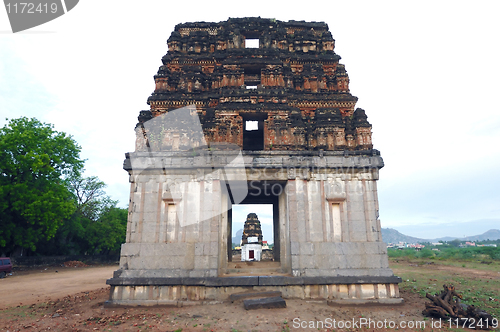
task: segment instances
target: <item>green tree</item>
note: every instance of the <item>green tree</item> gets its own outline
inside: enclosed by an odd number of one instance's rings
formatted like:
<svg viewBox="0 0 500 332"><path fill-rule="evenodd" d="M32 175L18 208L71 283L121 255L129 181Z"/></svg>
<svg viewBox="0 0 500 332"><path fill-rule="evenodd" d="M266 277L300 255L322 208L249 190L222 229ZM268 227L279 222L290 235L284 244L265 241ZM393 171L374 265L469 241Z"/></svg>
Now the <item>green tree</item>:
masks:
<svg viewBox="0 0 500 332"><path fill-rule="evenodd" d="M61 252L76 254L93 254L106 253L119 250L121 245L125 240L126 229L128 210L116 207L117 201L112 200L104 191L106 184L96 176L86 177L82 177L78 175L73 177L68 180L68 187L72 193L76 208L71 217L66 220L64 224L60 229L57 237L59 240L54 245L60 247Z"/></svg>
<svg viewBox="0 0 500 332"><path fill-rule="evenodd" d="M458 247L461 243L462 242L458 239L454 239L456 240L449 241L448 244L454 247Z"/></svg>
<svg viewBox="0 0 500 332"><path fill-rule="evenodd" d="M35 251L39 240L47 240L53 237L65 219L72 215L75 210L75 206L70 192L65 181L68 177L73 176L81 171L84 162L80 159L79 154L81 149L71 136L54 130L52 125L43 123L34 118L30 119L23 117L18 119L13 119L0 130L0 248L7 253L19 247Z"/></svg>
<svg viewBox="0 0 500 332"><path fill-rule="evenodd" d="M128 210L116 207L117 202L110 199L104 191L106 184L94 176L88 177L75 176L67 181L68 188L72 192L75 209L73 214L67 218L58 230L56 236L48 241L43 241L37 250L37 254L47 255L108 254L119 250L121 245L125 240Z"/></svg>
<svg viewBox="0 0 500 332"><path fill-rule="evenodd" d="M85 236L89 247L89 251L94 253L107 254L111 252L117 252L121 249L121 244L125 242L127 223L127 219L128 213L127 209L110 206L101 214L97 222L90 223L85 231Z"/></svg>
<svg viewBox="0 0 500 332"><path fill-rule="evenodd" d="M69 179L68 184L70 189L74 195L76 201L77 207L76 213L80 214L81 216L91 220L97 220L102 213L112 205L117 203L107 196L104 189L107 185L96 176L87 177L85 178L78 175Z"/></svg>

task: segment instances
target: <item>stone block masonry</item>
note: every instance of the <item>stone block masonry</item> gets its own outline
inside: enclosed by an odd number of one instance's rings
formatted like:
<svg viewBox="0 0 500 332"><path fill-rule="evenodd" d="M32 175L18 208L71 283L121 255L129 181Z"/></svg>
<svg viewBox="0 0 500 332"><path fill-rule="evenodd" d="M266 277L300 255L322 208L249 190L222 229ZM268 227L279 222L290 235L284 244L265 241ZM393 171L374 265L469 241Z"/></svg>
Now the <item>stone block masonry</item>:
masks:
<svg viewBox="0 0 500 332"><path fill-rule="evenodd" d="M389 268L386 247L381 238L377 186L379 171L384 165L379 152L373 148L370 124L364 110L355 107L357 98L349 92L349 76L334 49L334 40L325 23L252 18L234 18L221 22L203 22L178 24L168 40L168 50L155 77L155 89L147 101L151 109L139 112L135 151L126 154L124 168L128 173L131 186L126 243L122 245L120 268L108 282L112 286L109 305L145 305L219 301L227 299L230 294L245 291L280 291L283 297L313 298L356 303L363 301L390 303L400 302L398 287L399 280ZM232 265L232 207L236 204L269 204L273 205L274 263L273 277L255 261L255 269L239 272ZM247 48L246 39L259 39L259 48Z"/></svg>

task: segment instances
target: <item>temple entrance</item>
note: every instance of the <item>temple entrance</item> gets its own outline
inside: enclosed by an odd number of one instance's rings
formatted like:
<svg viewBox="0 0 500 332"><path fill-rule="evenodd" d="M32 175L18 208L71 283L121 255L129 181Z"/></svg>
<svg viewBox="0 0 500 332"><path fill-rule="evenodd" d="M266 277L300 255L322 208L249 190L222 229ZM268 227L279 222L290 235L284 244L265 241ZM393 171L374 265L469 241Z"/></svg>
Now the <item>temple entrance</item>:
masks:
<svg viewBox="0 0 500 332"><path fill-rule="evenodd" d="M281 260L285 253L281 252L280 234L285 232L281 230L280 223L285 217L284 205L280 207L280 195L284 199L284 183L278 182L266 183L259 181L248 182L249 195L239 204L231 204L227 215L228 219L227 260L226 274L270 275L283 273L286 269ZM247 234L245 234L245 222L247 222ZM271 185L275 187L273 191L269 189ZM256 228L261 228L256 232Z"/></svg>
<svg viewBox="0 0 500 332"><path fill-rule="evenodd" d="M232 245L231 262L252 261L274 261L274 256L273 252L274 246L273 204L236 204L232 206ZM248 220L249 216L253 216L255 214L255 218ZM256 251L260 251L258 255Z"/></svg>

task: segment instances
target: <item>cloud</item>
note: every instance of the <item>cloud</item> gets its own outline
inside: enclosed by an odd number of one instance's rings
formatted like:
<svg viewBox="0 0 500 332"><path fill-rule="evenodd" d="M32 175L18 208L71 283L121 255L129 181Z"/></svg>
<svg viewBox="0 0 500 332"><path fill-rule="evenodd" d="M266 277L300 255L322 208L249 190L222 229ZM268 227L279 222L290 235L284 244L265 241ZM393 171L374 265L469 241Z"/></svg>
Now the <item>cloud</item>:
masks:
<svg viewBox="0 0 500 332"><path fill-rule="evenodd" d="M26 64L19 56L14 47L14 43L10 40L0 40L0 60L0 126L7 124L6 118L12 119L22 116L38 118L41 122L48 122L45 116L58 102L58 97L48 91L42 83L35 77L31 75L30 69Z"/></svg>

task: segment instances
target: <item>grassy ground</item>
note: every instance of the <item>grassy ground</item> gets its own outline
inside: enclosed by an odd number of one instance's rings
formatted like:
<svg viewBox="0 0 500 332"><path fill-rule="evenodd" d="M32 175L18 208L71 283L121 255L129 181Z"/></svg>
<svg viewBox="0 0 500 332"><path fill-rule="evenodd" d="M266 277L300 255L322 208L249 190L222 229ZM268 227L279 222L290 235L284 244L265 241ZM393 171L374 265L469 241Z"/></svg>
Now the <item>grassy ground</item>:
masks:
<svg viewBox="0 0 500 332"><path fill-rule="evenodd" d="M434 295L442 290L444 284L453 284L456 288L458 293L463 296L463 303L476 306L485 310L497 318L500 318L500 261L494 261L488 264L483 264L477 261L467 261L443 260L435 261L427 259L414 259L390 258L390 264L396 274L404 280L399 287L425 297L426 292Z"/></svg>

